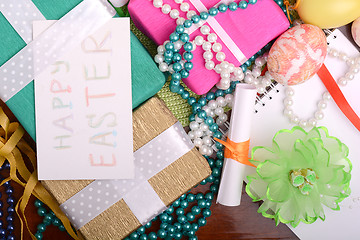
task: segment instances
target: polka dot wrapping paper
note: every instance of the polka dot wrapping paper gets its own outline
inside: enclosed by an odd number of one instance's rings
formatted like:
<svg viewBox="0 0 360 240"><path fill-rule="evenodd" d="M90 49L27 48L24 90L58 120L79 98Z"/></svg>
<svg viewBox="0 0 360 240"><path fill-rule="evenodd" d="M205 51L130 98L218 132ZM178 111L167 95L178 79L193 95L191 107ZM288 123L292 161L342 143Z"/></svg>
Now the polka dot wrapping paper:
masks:
<svg viewBox="0 0 360 240"><path fill-rule="evenodd" d="M207 162L195 148L191 150L158 173L152 177L147 181L152 188L164 204L168 206L191 188L210 175L211 171ZM132 206L128 206L126 202L134 202L134 199L127 199L125 197L108 208L88 223L81 227L79 230L86 239L122 239L136 229L142 225L131 210ZM152 140L174 125L177 121L163 101L154 97L149 100L133 112L134 152L145 146ZM96 181L85 181L43 181L42 183L54 196L60 205L66 202L72 204L73 196L87 188L91 188L92 192L96 190L97 198L104 202L108 198L113 197L106 193L106 189L110 189L111 185L106 186L105 182L98 185ZM157 162L154 160L150 163L150 158L145 157L138 159L144 165L155 165L143 170L148 177L148 170L156 166ZM161 156L166 158L166 143L164 145ZM143 204L141 199L135 197L139 204ZM69 207L69 219L73 210ZM100 207L92 204L91 208L95 208ZM136 188L135 186L131 186L129 180L129 188ZM154 156L158 150L154 148ZM82 203L75 201L74 205ZM139 189L134 190L139 193ZM174 153L168 153L169 156Z"/></svg>

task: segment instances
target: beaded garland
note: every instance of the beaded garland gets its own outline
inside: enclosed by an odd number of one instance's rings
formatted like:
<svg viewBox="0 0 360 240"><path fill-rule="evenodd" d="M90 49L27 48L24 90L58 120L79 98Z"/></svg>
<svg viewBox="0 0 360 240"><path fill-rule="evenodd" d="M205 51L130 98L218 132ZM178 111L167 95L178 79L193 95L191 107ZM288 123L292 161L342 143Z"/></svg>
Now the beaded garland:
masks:
<svg viewBox="0 0 360 240"><path fill-rule="evenodd" d="M6 229L4 223L1 219L0 221L0 239L13 240L16 238L13 234L14 228L13 222L14 224L14 216L15 210L13 193L13 189L9 180L2 185L6 188L5 192L7 196L7 205L8 203L7 212L8 216L7 214L6 220L7 224L6 223ZM8 170L10 169L10 165L7 161L0 167L0 171L4 169ZM2 209L4 205L2 201L0 201L0 218L4 217L4 213ZM0 181L3 181L4 179L1 175L0 177ZM0 199L2 195L0 191Z"/></svg>

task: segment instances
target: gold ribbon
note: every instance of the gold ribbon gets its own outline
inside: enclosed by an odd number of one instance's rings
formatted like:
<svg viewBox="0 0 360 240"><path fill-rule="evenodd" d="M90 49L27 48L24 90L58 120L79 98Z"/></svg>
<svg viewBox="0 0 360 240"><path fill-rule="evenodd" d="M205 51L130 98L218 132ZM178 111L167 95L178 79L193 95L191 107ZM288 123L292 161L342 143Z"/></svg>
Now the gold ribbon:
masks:
<svg viewBox="0 0 360 240"><path fill-rule="evenodd" d="M290 24L292 24L292 21L290 16L289 9L290 4L288 0L285 0L283 1L285 6L286 6L287 16L289 20Z"/></svg>
<svg viewBox="0 0 360 240"><path fill-rule="evenodd" d="M21 224L21 239L23 239L23 234L24 222L33 240L37 239L30 231L25 214L26 207L32 194L49 207L61 221L72 238L76 239L80 239L73 229L68 219L61 210L57 202L47 191L38 180L37 176L36 155L32 148L22 138L25 132L25 130L16 122L11 123L1 107L0 108L0 167L4 164L5 160L8 160L10 164L10 176L1 182L0 186L9 180L13 180L24 188L24 192L15 207L16 212L19 217Z"/></svg>

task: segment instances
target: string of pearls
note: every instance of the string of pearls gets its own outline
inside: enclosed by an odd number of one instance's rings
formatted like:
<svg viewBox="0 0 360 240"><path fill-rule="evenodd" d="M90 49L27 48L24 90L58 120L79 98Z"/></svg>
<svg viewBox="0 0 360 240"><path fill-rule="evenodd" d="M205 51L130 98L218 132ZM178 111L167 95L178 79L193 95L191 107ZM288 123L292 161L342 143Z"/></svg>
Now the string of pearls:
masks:
<svg viewBox="0 0 360 240"><path fill-rule="evenodd" d="M331 98L331 94L327 91L323 93L322 98L317 105L317 109L314 114L310 119L301 119L294 111L292 107L294 103L293 97L295 93L294 88L287 86L285 89L286 96L284 100L284 115L293 123L297 124L303 128L316 126L318 121L324 119L324 114L323 110L327 108L327 103ZM347 85L348 82L354 80L355 76L360 70L360 57L351 58L344 53L338 51L334 49L328 48L328 52L329 56L334 57L346 62L350 67L348 72L342 77L337 80L338 84L343 87Z"/></svg>
<svg viewBox="0 0 360 240"><path fill-rule="evenodd" d="M215 148L215 143L211 137L220 137L218 136L213 136L217 129L210 129L208 125L204 121L201 117L195 116L195 121L190 122L189 126L191 130L188 133L188 135L193 142L195 146L199 148L199 152L203 155L208 156L212 155ZM209 101L207 105L203 106L202 108L206 113L209 116L213 118L217 117L216 122L217 126L222 125L228 120L228 116L224 111L225 106L232 107L233 99L233 94L227 94L224 96L220 96L215 99Z"/></svg>
<svg viewBox="0 0 360 240"><path fill-rule="evenodd" d="M172 9L170 5L169 4L165 4L164 5L163 0L150 0L148 1L153 1L153 6L157 8L161 9L162 13L166 14L170 14L169 15L171 18L176 20L177 25L180 25L184 23L186 19L182 17L180 17L180 12L176 9ZM182 0L174 0L175 2L176 3L180 5L180 9L181 11L186 13L186 15L187 19L191 19L192 17L196 15L196 12L192 10L190 10L190 5Z"/></svg>

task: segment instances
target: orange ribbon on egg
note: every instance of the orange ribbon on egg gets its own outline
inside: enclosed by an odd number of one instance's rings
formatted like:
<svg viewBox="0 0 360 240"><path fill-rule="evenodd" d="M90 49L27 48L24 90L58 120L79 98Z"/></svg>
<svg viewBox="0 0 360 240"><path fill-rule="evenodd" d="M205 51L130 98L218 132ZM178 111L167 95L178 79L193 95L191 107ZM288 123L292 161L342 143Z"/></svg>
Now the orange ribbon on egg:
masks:
<svg viewBox="0 0 360 240"><path fill-rule="evenodd" d="M240 142L238 143L234 142L228 138L226 142L216 138L213 139L217 141L225 146L224 157L226 158L230 158L248 166L256 167L256 166L252 164L249 160L248 156L250 140L244 142Z"/></svg>

